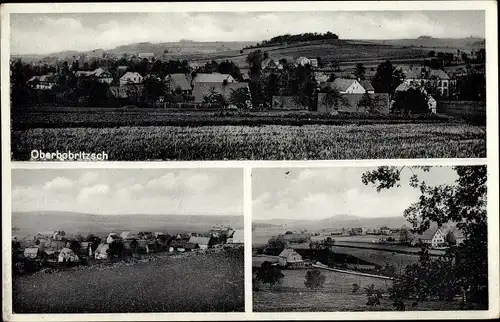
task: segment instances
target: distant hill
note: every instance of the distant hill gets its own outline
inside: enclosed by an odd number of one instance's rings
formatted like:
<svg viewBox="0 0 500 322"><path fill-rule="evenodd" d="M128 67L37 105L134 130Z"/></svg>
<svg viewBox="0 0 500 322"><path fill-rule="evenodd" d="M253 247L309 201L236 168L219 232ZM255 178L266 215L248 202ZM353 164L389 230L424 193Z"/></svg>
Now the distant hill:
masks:
<svg viewBox="0 0 500 322"><path fill-rule="evenodd" d="M260 220L254 220L252 225L257 225L261 227L266 224L275 227L280 227L293 230L297 230L306 229L310 231L320 231L321 229L338 228L352 228L356 227L371 228L379 228L382 226L387 226L391 228L399 228L404 225L411 226L403 216L393 217L379 217L369 218L347 215L338 215L318 220L306 220L284 219Z"/></svg>
<svg viewBox="0 0 500 322"><path fill-rule="evenodd" d="M209 229L214 225L227 225L233 228L243 229L244 225L244 221L243 216L224 216L202 215L149 215L145 214L129 215L99 215L83 213L50 211L52 212L14 212L12 215L12 226L18 228L17 235L32 234L43 231L63 230L69 233L76 233L87 234L91 232L95 234L113 232L120 232L126 230L135 231L137 232L142 230L149 231L182 232L190 232L205 231Z"/></svg>
<svg viewBox="0 0 500 322"><path fill-rule="evenodd" d="M422 36L415 39L402 39L380 40L367 40L366 42L382 44L396 46L408 46L430 48L449 48L458 49L477 50L485 47L485 39L476 37L460 38L435 38L427 36Z"/></svg>

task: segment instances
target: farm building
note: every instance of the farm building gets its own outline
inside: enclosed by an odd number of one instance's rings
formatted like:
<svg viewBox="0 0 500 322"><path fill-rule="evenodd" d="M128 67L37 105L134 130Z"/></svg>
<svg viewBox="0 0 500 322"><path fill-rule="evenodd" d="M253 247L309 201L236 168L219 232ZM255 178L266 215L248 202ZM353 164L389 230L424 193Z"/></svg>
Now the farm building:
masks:
<svg viewBox="0 0 500 322"><path fill-rule="evenodd" d="M48 247L49 247L57 251L59 251L66 247L67 247L67 242L62 240L58 240L52 239L49 243Z"/></svg>
<svg viewBox="0 0 500 322"><path fill-rule="evenodd" d="M181 73L176 73L178 74L173 74L167 75L164 79L164 81L166 85L166 91L169 92L174 92L178 90L182 93L188 94L192 92L192 87L190 83L190 80L188 80L188 75Z"/></svg>
<svg viewBox="0 0 500 322"><path fill-rule="evenodd" d="M124 240L128 239L132 240L130 239L136 239L138 238L136 234L134 234L129 231L125 231L120 234L120 238L124 239Z"/></svg>
<svg viewBox="0 0 500 322"><path fill-rule="evenodd" d="M124 84L126 85L116 86L110 86L109 89L110 95L115 98L122 99L126 99L128 98L133 99L137 99L142 97L143 95L143 90L144 86L141 84Z"/></svg>
<svg viewBox="0 0 500 322"><path fill-rule="evenodd" d="M228 82L226 83L233 83L237 81L229 74L213 73L207 74L209 73L199 73L201 74L196 74L196 76L192 79L192 83L193 89L194 91L194 84L199 83L221 83L221 84L226 81Z"/></svg>
<svg viewBox="0 0 500 322"><path fill-rule="evenodd" d="M189 242L184 245L184 249L187 251L191 251L196 249L200 249L200 246L196 243Z"/></svg>
<svg viewBox="0 0 500 322"><path fill-rule="evenodd" d="M50 90L57 84L57 76L51 73L51 74L44 75L40 76L34 76L27 81L27 85L35 89Z"/></svg>
<svg viewBox="0 0 500 322"><path fill-rule="evenodd" d="M327 87L336 90L342 94L362 94L366 92L365 88L355 79L340 78L336 78L333 82L327 82L322 85L322 88Z"/></svg>
<svg viewBox="0 0 500 322"><path fill-rule="evenodd" d="M411 242L412 245L422 244L427 245L431 247L438 247L449 246L449 242L459 244L463 242L464 238L463 232L459 230L459 229L452 225L443 225L439 227L434 223L430 228L423 233L422 234L414 235Z"/></svg>
<svg viewBox="0 0 500 322"><path fill-rule="evenodd" d="M375 90L370 81L365 79L366 80L361 80L359 81L360 83L363 87L367 93L375 93Z"/></svg>
<svg viewBox="0 0 500 322"><path fill-rule="evenodd" d="M232 237L228 238L227 243L234 244L243 244L244 242L244 230L235 230L231 236Z"/></svg>
<svg viewBox="0 0 500 322"><path fill-rule="evenodd" d="M242 82L230 82L226 84L222 82L195 82L193 86L193 90L192 94L194 97L194 103L203 103L205 98L213 94L221 94L228 103L231 99L231 94L235 91L241 88L246 88L249 94L249 91L248 83Z"/></svg>
<svg viewBox="0 0 500 322"><path fill-rule="evenodd" d="M126 85L129 84L139 84L143 82L143 78L139 73L135 72L126 72L120 79L120 86Z"/></svg>
<svg viewBox="0 0 500 322"><path fill-rule="evenodd" d="M72 250L68 248L63 248L59 253L58 258L58 262L75 262L79 260L78 256Z"/></svg>
<svg viewBox="0 0 500 322"><path fill-rule="evenodd" d="M150 61L155 57L154 53L139 53L137 57L142 60L143 59L148 59L146 60Z"/></svg>
<svg viewBox="0 0 500 322"><path fill-rule="evenodd" d="M291 110L308 110L308 106L304 106L299 100L297 96L273 96L272 101L272 109Z"/></svg>
<svg viewBox="0 0 500 322"><path fill-rule="evenodd" d="M106 239L106 243L109 244L110 244L114 241L119 239L119 235L118 237L116 233L109 233Z"/></svg>
<svg viewBox="0 0 500 322"><path fill-rule="evenodd" d="M303 66L307 65L311 65L311 63L310 59L309 59L305 57L300 57L296 59L295 62L298 65Z"/></svg>
<svg viewBox="0 0 500 322"><path fill-rule="evenodd" d="M97 248L94 254L95 255L95 259L104 259L108 258L109 246L109 244L105 243L101 243Z"/></svg>
<svg viewBox="0 0 500 322"><path fill-rule="evenodd" d="M311 236L308 234L299 234L293 233L291 234L286 234L282 235L282 236L286 243L287 242L292 244L295 243L295 244L308 243L311 241Z"/></svg>
<svg viewBox="0 0 500 322"><path fill-rule="evenodd" d="M30 259L34 259L38 256L39 252L39 248L33 247L35 248L25 248L24 251L24 257Z"/></svg>
<svg viewBox="0 0 500 322"><path fill-rule="evenodd" d="M441 95L447 96L449 92L449 88L452 81L449 75L444 71L440 69L432 69L428 67L422 66L412 66L409 68L403 70L405 74L405 78L404 83L408 85L417 85L422 86L429 82L434 80L437 81L437 86L440 91Z"/></svg>
<svg viewBox="0 0 500 322"><path fill-rule="evenodd" d="M341 101L337 107L327 101L327 94L323 93L318 93L318 104L317 111L320 113L364 113L385 114L389 114L390 108L390 104L389 95L386 93L367 94L371 97L371 107L363 106L359 106L363 98L363 94L340 94L343 98L344 102Z"/></svg>
<svg viewBox="0 0 500 322"><path fill-rule="evenodd" d="M293 267L302 266L304 263L302 256L292 249L284 249L279 255L279 259L278 264L283 267Z"/></svg>
<svg viewBox="0 0 500 322"><path fill-rule="evenodd" d="M209 247L210 239L212 238L208 237L194 237L194 236L190 238L188 243L195 244L197 244L198 245L200 249L206 249Z"/></svg>

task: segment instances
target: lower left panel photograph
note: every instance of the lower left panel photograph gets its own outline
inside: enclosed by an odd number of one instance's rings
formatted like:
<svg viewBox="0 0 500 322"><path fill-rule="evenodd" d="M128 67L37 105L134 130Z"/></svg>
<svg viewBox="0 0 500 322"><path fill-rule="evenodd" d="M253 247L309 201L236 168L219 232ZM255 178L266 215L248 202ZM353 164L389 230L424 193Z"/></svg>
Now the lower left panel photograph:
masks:
<svg viewBox="0 0 500 322"><path fill-rule="evenodd" d="M144 312L244 312L244 250L243 169L198 169L12 169L12 295L13 313L121 313Z"/></svg>

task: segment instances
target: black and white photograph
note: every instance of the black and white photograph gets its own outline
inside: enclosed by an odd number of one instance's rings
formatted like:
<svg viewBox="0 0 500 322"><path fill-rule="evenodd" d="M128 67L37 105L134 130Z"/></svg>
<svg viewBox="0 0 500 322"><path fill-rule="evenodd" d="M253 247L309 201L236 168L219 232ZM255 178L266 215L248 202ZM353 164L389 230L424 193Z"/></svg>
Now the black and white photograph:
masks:
<svg viewBox="0 0 500 322"><path fill-rule="evenodd" d="M269 11L199 12L145 12L14 13L10 15L11 157L13 161L117 161L304 160L450 158L486 158L486 39L485 10L433 10L339 11L273 11Z"/></svg>
<svg viewBox="0 0 500 322"><path fill-rule="evenodd" d="M252 172L252 264L253 312L416 311L437 311L488 310L487 173L486 166L427 167L417 166L380 166L372 167L292 168L254 168Z"/></svg>
<svg viewBox="0 0 500 322"><path fill-rule="evenodd" d="M244 278L243 171L239 169L46 169L37 170L16 169L12 174L12 303L14 314L81 313L213 312L244 312Z"/></svg>

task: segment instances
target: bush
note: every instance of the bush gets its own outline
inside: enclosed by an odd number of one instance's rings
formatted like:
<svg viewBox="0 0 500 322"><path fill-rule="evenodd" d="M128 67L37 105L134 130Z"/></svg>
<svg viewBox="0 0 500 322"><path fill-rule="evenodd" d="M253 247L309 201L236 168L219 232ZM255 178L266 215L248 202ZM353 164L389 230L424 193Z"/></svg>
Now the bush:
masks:
<svg viewBox="0 0 500 322"><path fill-rule="evenodd" d="M304 285L308 288L313 289L322 288L326 278L321 272L320 270L316 269L312 270L308 270L306 273Z"/></svg>

